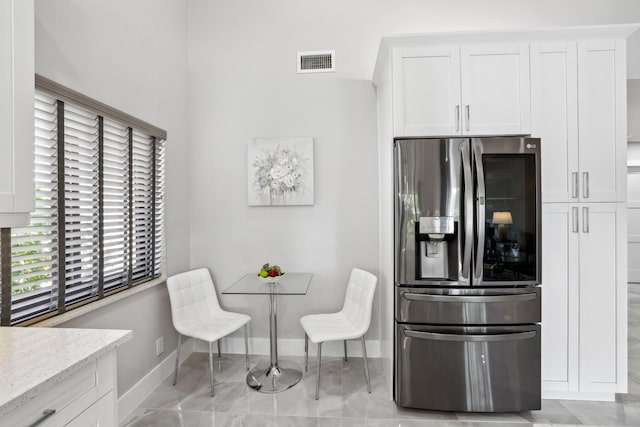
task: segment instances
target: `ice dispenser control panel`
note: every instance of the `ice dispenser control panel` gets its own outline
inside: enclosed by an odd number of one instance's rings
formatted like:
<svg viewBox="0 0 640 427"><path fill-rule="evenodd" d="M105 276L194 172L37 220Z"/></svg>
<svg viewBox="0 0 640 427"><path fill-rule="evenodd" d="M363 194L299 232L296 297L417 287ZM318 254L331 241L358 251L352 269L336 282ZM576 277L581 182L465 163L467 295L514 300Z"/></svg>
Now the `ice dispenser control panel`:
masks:
<svg viewBox="0 0 640 427"><path fill-rule="evenodd" d="M454 217L420 217L419 222L419 234L450 234L454 233Z"/></svg>

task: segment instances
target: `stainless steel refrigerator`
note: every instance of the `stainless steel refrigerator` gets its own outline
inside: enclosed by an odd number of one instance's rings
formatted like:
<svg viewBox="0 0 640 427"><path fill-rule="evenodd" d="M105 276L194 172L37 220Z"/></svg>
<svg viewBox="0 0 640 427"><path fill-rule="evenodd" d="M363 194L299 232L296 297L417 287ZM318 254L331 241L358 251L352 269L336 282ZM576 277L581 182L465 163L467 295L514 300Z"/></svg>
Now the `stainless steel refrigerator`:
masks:
<svg viewBox="0 0 640 427"><path fill-rule="evenodd" d="M493 137L489 138L428 139L399 139L394 142L395 218L395 399L400 406L436 410L486 412L504 412L540 409L541 385L540 324L541 234L540 219L540 139L520 137Z"/></svg>

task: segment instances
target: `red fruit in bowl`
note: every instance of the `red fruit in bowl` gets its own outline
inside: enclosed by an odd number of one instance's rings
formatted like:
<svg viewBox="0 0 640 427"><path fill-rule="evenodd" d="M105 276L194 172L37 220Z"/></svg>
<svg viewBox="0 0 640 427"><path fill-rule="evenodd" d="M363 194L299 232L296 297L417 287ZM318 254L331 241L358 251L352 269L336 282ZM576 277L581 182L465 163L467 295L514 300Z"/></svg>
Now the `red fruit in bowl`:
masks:
<svg viewBox="0 0 640 427"><path fill-rule="evenodd" d="M275 270L271 270L270 272L269 270L269 277L275 277L277 276L277 272Z"/></svg>

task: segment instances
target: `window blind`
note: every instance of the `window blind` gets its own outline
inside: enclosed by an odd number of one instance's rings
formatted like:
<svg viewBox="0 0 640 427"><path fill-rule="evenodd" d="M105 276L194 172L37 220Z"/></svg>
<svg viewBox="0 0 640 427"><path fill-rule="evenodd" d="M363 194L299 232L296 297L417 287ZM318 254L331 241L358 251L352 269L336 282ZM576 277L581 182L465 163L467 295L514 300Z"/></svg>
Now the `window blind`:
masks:
<svg viewBox="0 0 640 427"><path fill-rule="evenodd" d="M31 215L30 225L26 227L12 228L11 237L11 323L16 323L57 309L58 295L58 212L57 157L58 142L57 135L57 100L40 92L35 94L35 210Z"/></svg>
<svg viewBox="0 0 640 427"><path fill-rule="evenodd" d="M0 301L0 324L32 323L44 317L52 316L159 276L163 273L164 257L164 212L165 144L163 140L112 117L104 117L100 111L93 111L86 96L79 105L69 100L72 91L66 89L65 102L53 94L36 89L35 103L35 162L36 210L32 213L30 226L2 230L0 241Z"/></svg>
<svg viewBox="0 0 640 427"><path fill-rule="evenodd" d="M75 106L64 104L64 181L65 255L64 299L66 305L97 295L98 291L98 250L99 246L98 235L99 228L98 215L98 144L98 116Z"/></svg>
<svg viewBox="0 0 640 427"><path fill-rule="evenodd" d="M104 119L103 160L103 219L104 283L104 291L108 292L128 285L129 257L129 227L128 216L130 202L129 174L122 171L129 171L129 128L112 120Z"/></svg>

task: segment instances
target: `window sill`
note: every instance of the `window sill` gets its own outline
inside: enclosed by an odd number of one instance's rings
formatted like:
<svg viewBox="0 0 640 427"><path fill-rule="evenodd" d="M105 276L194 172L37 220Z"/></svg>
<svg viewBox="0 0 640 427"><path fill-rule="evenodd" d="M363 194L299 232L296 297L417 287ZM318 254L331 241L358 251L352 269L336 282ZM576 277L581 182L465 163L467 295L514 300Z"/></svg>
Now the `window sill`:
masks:
<svg viewBox="0 0 640 427"><path fill-rule="evenodd" d="M128 289L109 296L105 298L85 305L66 312L60 315L54 316L39 322L29 325L32 327L54 327L102 308L162 284L166 283L166 279L165 275L160 277Z"/></svg>

